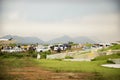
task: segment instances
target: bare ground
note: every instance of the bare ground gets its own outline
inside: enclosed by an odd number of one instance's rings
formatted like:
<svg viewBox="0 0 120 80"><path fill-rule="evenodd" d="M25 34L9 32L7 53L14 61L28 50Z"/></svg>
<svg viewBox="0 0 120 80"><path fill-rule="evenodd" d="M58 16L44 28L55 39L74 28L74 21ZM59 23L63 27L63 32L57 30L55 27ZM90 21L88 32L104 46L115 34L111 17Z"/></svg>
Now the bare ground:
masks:
<svg viewBox="0 0 120 80"><path fill-rule="evenodd" d="M10 69L8 72L8 74L14 77L14 80L85 80L89 78L90 77L96 76L94 74L90 73L79 73L65 72L58 72L60 73L56 72L50 71L37 67L24 67L22 68L18 68Z"/></svg>

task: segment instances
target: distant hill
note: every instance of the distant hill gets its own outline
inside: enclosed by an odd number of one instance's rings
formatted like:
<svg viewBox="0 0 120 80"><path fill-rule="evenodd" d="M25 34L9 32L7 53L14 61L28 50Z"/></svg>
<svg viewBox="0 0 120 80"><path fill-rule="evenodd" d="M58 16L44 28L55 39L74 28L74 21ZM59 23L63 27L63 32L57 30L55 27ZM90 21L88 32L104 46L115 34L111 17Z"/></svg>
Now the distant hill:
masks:
<svg viewBox="0 0 120 80"><path fill-rule="evenodd" d="M61 37L47 41L47 43L52 43L50 44L57 43L68 43L70 41L74 41L71 37L67 36L63 36Z"/></svg>
<svg viewBox="0 0 120 80"><path fill-rule="evenodd" d="M29 44L33 44L40 43L38 44L45 43L53 44L56 43L67 43L71 41L77 43L82 43L80 44L89 43L95 43L97 42L87 37L80 37L72 38L68 36L64 35L66 36L59 37L45 42L42 40L36 37L24 37L9 35L7 35L0 38L8 39L13 38L13 40L17 41L16 42L16 43Z"/></svg>
<svg viewBox="0 0 120 80"><path fill-rule="evenodd" d="M7 39L14 38L12 39L16 41L16 43L29 44L44 43L45 42L36 37L23 37L17 36L7 35L3 37L1 37Z"/></svg>
<svg viewBox="0 0 120 80"><path fill-rule="evenodd" d="M89 43L97 43L95 41L87 37L82 37L72 38L68 36L64 36L54 39L51 40L46 43L53 43L51 44L56 43L66 43L70 41L77 43L82 43L80 44Z"/></svg>
<svg viewBox="0 0 120 80"><path fill-rule="evenodd" d="M88 43L97 43L95 41L87 37L82 37L84 36L80 37L74 38L74 42L79 43L83 43L81 44Z"/></svg>

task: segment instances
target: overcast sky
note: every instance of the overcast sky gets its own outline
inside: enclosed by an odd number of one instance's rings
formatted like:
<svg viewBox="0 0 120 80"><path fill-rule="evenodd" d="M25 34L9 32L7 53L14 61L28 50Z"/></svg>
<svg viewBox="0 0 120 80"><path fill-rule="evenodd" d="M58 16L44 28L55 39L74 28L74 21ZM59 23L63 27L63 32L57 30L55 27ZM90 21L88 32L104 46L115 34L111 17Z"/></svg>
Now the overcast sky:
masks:
<svg viewBox="0 0 120 80"><path fill-rule="evenodd" d="M59 37L65 35L72 37L84 36L95 37L103 41L111 41L120 40L120 35L119 37L120 31L119 19L120 17L119 0L0 0L0 36L8 35L29 36L33 36L38 37L43 40L48 40Z"/></svg>

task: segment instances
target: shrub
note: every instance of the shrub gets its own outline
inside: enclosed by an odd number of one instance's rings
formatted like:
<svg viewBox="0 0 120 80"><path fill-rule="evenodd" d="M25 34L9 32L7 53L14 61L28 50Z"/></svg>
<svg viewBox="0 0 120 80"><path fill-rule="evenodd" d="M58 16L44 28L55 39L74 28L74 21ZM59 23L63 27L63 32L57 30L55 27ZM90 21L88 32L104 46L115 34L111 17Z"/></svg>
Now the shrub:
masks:
<svg viewBox="0 0 120 80"><path fill-rule="evenodd" d="M37 53L35 52L30 55L34 58L38 57L37 56Z"/></svg>
<svg viewBox="0 0 120 80"><path fill-rule="evenodd" d="M51 52L49 51L44 51L46 52L41 52L40 55L41 55L41 59L46 59L46 56L51 54Z"/></svg>
<svg viewBox="0 0 120 80"><path fill-rule="evenodd" d="M116 64L112 61L113 60L108 59L107 62L108 63Z"/></svg>
<svg viewBox="0 0 120 80"><path fill-rule="evenodd" d="M5 53L7 52L0 54L0 57L5 58L14 58L12 57L19 58L25 57L29 54L23 53L16 53L18 52L10 53Z"/></svg>
<svg viewBox="0 0 120 80"><path fill-rule="evenodd" d="M72 59L74 58L70 56L66 56L65 59Z"/></svg>

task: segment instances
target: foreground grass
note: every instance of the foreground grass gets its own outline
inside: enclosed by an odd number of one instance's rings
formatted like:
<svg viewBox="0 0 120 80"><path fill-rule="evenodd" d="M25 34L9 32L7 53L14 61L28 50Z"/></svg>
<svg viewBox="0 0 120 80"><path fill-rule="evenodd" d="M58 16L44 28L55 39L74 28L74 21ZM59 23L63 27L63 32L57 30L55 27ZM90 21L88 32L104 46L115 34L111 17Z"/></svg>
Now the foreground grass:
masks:
<svg viewBox="0 0 120 80"><path fill-rule="evenodd" d="M0 80L18 80L16 79L22 75L13 75L7 74L13 69L26 67L33 66L36 65L30 61L32 60L28 58L23 58L13 57L14 56L7 58L0 57Z"/></svg>
<svg viewBox="0 0 120 80"><path fill-rule="evenodd" d="M110 68L103 67L100 65L105 64L107 63L107 59L110 58L120 58L120 55L116 54L112 54L114 55L105 56L97 57L94 61L90 62L84 62L86 61L80 62L73 62L69 61L53 60L46 60L44 59L40 60L36 60L34 59L35 62L41 66L46 69L51 70L58 72L88 72L95 73L101 75L101 76L100 80L120 80L120 69Z"/></svg>
<svg viewBox="0 0 120 80"><path fill-rule="evenodd" d="M48 70L51 70L57 72L75 72L92 73L96 74L97 78L90 78L90 80L120 80L120 69L108 68L102 67L101 64L105 64L107 63L107 59L112 58L120 58L120 55L118 54L117 54L106 56L97 57L94 61L88 62L82 61L84 62L72 62L68 61L56 60L50 60L42 59L38 60L34 58L26 57L27 56L20 57L22 54L20 56L16 55L11 55L11 56L6 55L2 55L0 58L0 80L17 80L14 78L19 76L15 76L7 75L7 70L9 70L15 68L21 68L31 66L39 66L44 68Z"/></svg>

